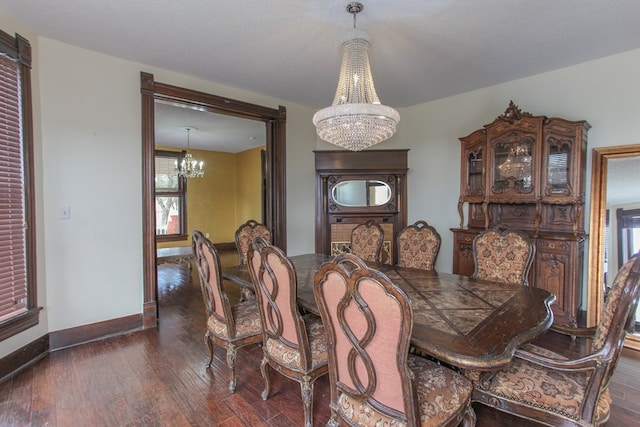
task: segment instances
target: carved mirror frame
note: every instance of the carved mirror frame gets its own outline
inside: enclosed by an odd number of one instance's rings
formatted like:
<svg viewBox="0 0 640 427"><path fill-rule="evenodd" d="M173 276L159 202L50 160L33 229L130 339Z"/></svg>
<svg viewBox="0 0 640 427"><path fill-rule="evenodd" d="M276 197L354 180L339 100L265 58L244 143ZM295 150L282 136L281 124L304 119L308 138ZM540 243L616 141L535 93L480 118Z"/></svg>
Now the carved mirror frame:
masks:
<svg viewBox="0 0 640 427"><path fill-rule="evenodd" d="M140 80L142 107L142 142L143 270L144 289L143 296L143 327L156 327L158 314L157 295L157 272L156 267L154 179L155 175L155 133L154 106L157 99L186 105L216 113L265 122L267 133L267 143L266 158L267 170L265 174L266 185L265 216L263 220L270 229L274 244L286 251L286 184L285 179L286 163L286 108L282 106L276 109L161 83L154 81L154 74L140 72Z"/></svg>
<svg viewBox="0 0 640 427"><path fill-rule="evenodd" d="M589 279L588 284L588 323L593 326L599 321L604 300L604 291L601 284L604 276L604 254L607 194L606 196L608 165L609 159L623 158L640 156L640 144L593 148L592 171L591 198L589 264L588 269ZM627 335L625 346L640 350L640 336L634 335Z"/></svg>

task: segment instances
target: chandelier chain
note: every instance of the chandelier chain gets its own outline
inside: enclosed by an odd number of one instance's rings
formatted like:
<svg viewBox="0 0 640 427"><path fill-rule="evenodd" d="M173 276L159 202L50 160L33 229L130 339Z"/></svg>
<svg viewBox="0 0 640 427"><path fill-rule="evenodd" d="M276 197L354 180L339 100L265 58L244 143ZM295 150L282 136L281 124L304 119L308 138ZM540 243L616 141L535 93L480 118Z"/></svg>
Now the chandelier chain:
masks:
<svg viewBox="0 0 640 427"><path fill-rule="evenodd" d="M353 15L353 28L356 29L356 18L357 14L363 10L363 6L361 3L357 2L352 2L347 5L347 11Z"/></svg>

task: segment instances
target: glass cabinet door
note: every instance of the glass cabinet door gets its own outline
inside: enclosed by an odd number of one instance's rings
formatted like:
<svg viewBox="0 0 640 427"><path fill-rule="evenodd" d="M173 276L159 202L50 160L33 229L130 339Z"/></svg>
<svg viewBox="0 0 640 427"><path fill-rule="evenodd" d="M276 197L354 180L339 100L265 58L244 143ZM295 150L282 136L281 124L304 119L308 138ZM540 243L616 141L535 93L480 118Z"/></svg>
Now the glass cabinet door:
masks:
<svg viewBox="0 0 640 427"><path fill-rule="evenodd" d="M461 182L461 199L465 202L473 202L478 203L484 201L486 183L485 179L486 167L486 142L485 133L481 131L477 131L465 137L460 139L462 146Z"/></svg>
<svg viewBox="0 0 640 427"><path fill-rule="evenodd" d="M467 168L468 166L466 196L484 196L484 151L483 147L479 147L477 150L469 152L467 156Z"/></svg>
<svg viewBox="0 0 640 427"><path fill-rule="evenodd" d="M510 191L514 191L518 193L528 193L532 191L533 187L532 153L534 145L534 139L529 136L519 138L513 137L498 140L494 146L493 177L492 192L498 194Z"/></svg>
<svg viewBox="0 0 640 427"><path fill-rule="evenodd" d="M549 120L545 127L542 148L542 159L541 184L543 201L554 203L573 203L583 198L583 183L581 178L584 174L584 166L586 162L586 134L589 128L589 124L583 121L569 121L556 118Z"/></svg>
<svg viewBox="0 0 640 427"><path fill-rule="evenodd" d="M547 167L547 193L550 195L566 195L570 191L568 178L571 174L570 167L571 161L570 157L571 153L571 145L567 143L556 142L554 138L550 138L547 157L546 161Z"/></svg>

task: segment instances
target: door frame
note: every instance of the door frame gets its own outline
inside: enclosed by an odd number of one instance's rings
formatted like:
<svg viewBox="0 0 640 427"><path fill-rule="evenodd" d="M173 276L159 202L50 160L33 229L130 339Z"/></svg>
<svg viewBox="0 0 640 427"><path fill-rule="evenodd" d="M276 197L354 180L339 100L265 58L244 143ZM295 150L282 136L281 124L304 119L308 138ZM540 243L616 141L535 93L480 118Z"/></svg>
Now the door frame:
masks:
<svg viewBox="0 0 640 427"><path fill-rule="evenodd" d="M276 109L161 83L155 81L152 73L140 72L142 123L142 181L143 263L143 328L156 327L158 317L156 251L155 232L155 184L155 101L160 100L188 105L211 112L265 122L266 127L266 168L265 175L266 185L265 210L266 216L263 220L270 230L274 244L286 251L286 108L282 106Z"/></svg>

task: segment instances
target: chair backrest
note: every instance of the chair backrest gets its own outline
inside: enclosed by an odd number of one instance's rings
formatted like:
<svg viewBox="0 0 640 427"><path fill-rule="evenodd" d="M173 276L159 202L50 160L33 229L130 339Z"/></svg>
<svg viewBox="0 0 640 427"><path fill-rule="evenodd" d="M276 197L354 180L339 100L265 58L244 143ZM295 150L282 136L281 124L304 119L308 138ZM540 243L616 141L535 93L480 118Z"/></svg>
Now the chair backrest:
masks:
<svg viewBox="0 0 640 427"><path fill-rule="evenodd" d="M217 323L226 325L227 330L225 335L231 338L235 337L236 332L234 320L231 311L231 306L227 296L223 289L223 282L219 258L218 254L212 242L208 239L199 231L195 230L192 235L192 246L195 262L199 276L201 289L206 311L207 317L214 316L219 321Z"/></svg>
<svg viewBox="0 0 640 427"><path fill-rule="evenodd" d="M254 286L263 328L263 341L264 350L278 360L289 360L290 367L310 370L312 363L311 353L305 325L297 306L297 280L294 266L281 249L268 243L263 237L257 237L253 242L248 253L248 264Z"/></svg>
<svg viewBox="0 0 640 427"><path fill-rule="evenodd" d="M604 307L602 316L596 328L591 350L591 358L598 357L598 363L594 373L590 376L590 382L586 388L581 417L585 419L592 420L602 394L607 388L617 365L627 331L632 331L635 323L635 315L638 304L638 299L640 292L640 252L638 252L621 267L616 276L607 297Z"/></svg>
<svg viewBox="0 0 640 427"><path fill-rule="evenodd" d="M441 243L441 237L434 227L430 226L427 222L421 220L413 224L406 227L399 233L397 238L398 266L402 267L415 268L426 270L433 270L440 247Z"/></svg>
<svg viewBox="0 0 640 427"><path fill-rule="evenodd" d="M474 278L482 279L505 283L528 285L527 275L532 264L535 253L535 247L529 238L520 231L501 226L486 230L475 237L473 244L473 253L475 264Z"/></svg>
<svg viewBox="0 0 640 427"><path fill-rule="evenodd" d="M373 220L368 220L368 221L355 227L351 232L350 241L351 253L368 262L380 262L380 256L384 238L384 230Z"/></svg>
<svg viewBox="0 0 640 427"><path fill-rule="evenodd" d="M412 309L408 298L404 292L393 284L387 276L366 266L362 260L351 254L341 254L332 261L322 265L316 274L314 291L327 335L332 408L350 407L354 405L367 407L384 417L410 425L418 425L417 401L407 362L412 325Z"/></svg>
<svg viewBox="0 0 640 427"><path fill-rule="evenodd" d="M235 237L236 247L238 252L240 265L247 264L247 254L251 244L256 237L263 237L267 242L271 243L271 235L268 228L263 224L262 224L252 219L249 220L238 228L235 233Z"/></svg>

